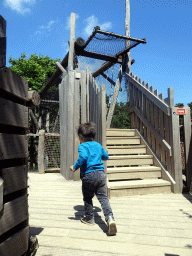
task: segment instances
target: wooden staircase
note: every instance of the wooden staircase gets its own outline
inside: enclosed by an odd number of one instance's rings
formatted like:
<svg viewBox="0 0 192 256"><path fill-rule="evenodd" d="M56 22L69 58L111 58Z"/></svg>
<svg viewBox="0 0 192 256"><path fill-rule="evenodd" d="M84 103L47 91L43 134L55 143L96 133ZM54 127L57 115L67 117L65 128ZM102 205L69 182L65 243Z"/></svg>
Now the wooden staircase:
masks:
<svg viewBox="0 0 192 256"><path fill-rule="evenodd" d="M154 193L171 193L171 182L161 179L162 171L160 167L154 165L154 156L147 153L147 145L141 145L141 140L140 136L136 136L136 132L135 129L107 129L106 134L106 143L108 151L109 158L107 162L107 180L108 194L109 198L111 197L115 197L133 195L138 195Z"/></svg>

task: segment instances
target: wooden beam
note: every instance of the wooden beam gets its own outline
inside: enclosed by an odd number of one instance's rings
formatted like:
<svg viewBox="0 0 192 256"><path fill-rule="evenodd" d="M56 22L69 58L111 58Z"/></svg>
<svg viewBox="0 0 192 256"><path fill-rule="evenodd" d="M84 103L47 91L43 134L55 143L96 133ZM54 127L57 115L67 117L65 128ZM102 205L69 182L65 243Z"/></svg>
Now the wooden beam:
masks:
<svg viewBox="0 0 192 256"><path fill-rule="evenodd" d="M103 60L112 62L113 63L122 63L122 59L108 55L97 53L89 51L87 51L83 50L83 51L76 52L77 55L83 56L91 58Z"/></svg>
<svg viewBox="0 0 192 256"><path fill-rule="evenodd" d="M29 230L29 226L28 226L23 229L19 231L10 237L0 244L0 255L3 256L20 256L27 252L28 248ZM14 251L13 249L14 247Z"/></svg>
<svg viewBox="0 0 192 256"><path fill-rule="evenodd" d="M70 26L70 44L69 42L70 46L69 52L68 67L68 71L73 71L73 66L74 52L75 36L75 13L71 13Z"/></svg>
<svg viewBox="0 0 192 256"><path fill-rule="evenodd" d="M1 89L6 92L10 93L15 96L22 100L27 101L28 99L28 83L25 79L13 72L10 68L5 67L0 69L0 89Z"/></svg>
<svg viewBox="0 0 192 256"><path fill-rule="evenodd" d="M106 31L98 30L97 32L98 34L102 34L110 36L113 36L117 38L120 38L129 40L141 43L146 43L146 40L144 39L139 39L133 38L129 36L125 36L110 32ZM130 24L130 21L129 22Z"/></svg>
<svg viewBox="0 0 192 256"><path fill-rule="evenodd" d="M0 177L1 175L4 181L4 190L3 194L6 195L17 191L22 189L27 188L27 177L28 169L27 165L20 165L20 166L4 168L0 171Z"/></svg>
<svg viewBox="0 0 192 256"><path fill-rule="evenodd" d="M62 71L64 77L65 76L68 74L67 72L62 65L58 62L56 62L57 67Z"/></svg>
<svg viewBox="0 0 192 256"><path fill-rule="evenodd" d="M6 21L0 14L0 68L5 66L6 64Z"/></svg>
<svg viewBox="0 0 192 256"><path fill-rule="evenodd" d="M8 100L4 99L0 97L0 107L1 111L0 118L0 124L9 125L19 127L28 128L28 109L27 107Z"/></svg>
<svg viewBox="0 0 192 256"><path fill-rule="evenodd" d="M0 236L22 222L28 218L28 210L27 195L24 195L4 204L4 212L2 217L0 220Z"/></svg>
<svg viewBox="0 0 192 256"><path fill-rule="evenodd" d="M111 124L113 114L114 110L118 95L119 91L122 78L123 68L121 64L121 68L120 66L118 77L116 82L114 91L112 100L109 110L107 118L107 121L106 128L109 129Z"/></svg>
<svg viewBox="0 0 192 256"><path fill-rule="evenodd" d="M56 79L61 75L62 75L62 70L61 72L60 68L57 68L49 80L45 86L40 92L40 94L39 92L41 99L44 95L49 89L53 84ZM64 69L65 68L68 66L68 61L69 51L65 56L61 63L60 63Z"/></svg>

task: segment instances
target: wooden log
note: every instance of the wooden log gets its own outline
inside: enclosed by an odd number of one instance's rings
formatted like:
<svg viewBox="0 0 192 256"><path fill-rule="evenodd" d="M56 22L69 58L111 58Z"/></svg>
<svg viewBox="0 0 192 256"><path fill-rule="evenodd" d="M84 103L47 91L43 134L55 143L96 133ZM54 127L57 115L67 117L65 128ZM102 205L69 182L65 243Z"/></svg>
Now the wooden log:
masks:
<svg viewBox="0 0 192 256"><path fill-rule="evenodd" d="M11 101L4 99L0 97L0 107L1 111L0 118L0 124L15 126L19 127L28 128L28 108L20 104L15 103Z"/></svg>
<svg viewBox="0 0 192 256"><path fill-rule="evenodd" d="M6 64L6 21L0 14L0 68L4 67Z"/></svg>
<svg viewBox="0 0 192 256"><path fill-rule="evenodd" d="M28 139L26 135L7 134L0 133L0 160L10 159L19 158L24 158L28 157Z"/></svg>
<svg viewBox="0 0 192 256"><path fill-rule="evenodd" d="M23 100L27 101L28 99L28 83L25 79L13 72L10 68L5 67L0 69L0 81L1 81L0 85L0 89L1 89Z"/></svg>
<svg viewBox="0 0 192 256"><path fill-rule="evenodd" d="M2 216L0 220L0 236L15 226L28 219L28 206L27 195L24 195L4 204L4 211Z"/></svg>
<svg viewBox="0 0 192 256"><path fill-rule="evenodd" d="M39 129L39 125L32 110L33 109L29 109L29 113L36 128L36 131L39 131L40 127Z"/></svg>
<svg viewBox="0 0 192 256"><path fill-rule="evenodd" d="M45 138L45 132L44 130L40 130L39 133L39 137L38 152L38 168L39 174L41 174L45 173L44 158L44 154Z"/></svg>
<svg viewBox="0 0 192 256"><path fill-rule="evenodd" d="M20 166L4 168L0 171L0 176L1 174L3 181L4 179L4 190L3 194L6 195L17 191L23 189L27 187L27 167L26 165L22 165Z"/></svg>
<svg viewBox="0 0 192 256"><path fill-rule="evenodd" d="M28 93L28 99L27 106L30 107L36 107L40 105L41 99L40 101L40 96L38 92L34 90L29 90Z"/></svg>
<svg viewBox="0 0 192 256"><path fill-rule="evenodd" d="M6 240L2 243L0 245L0 255L3 256L20 256L27 252L28 248L29 230L29 226L28 226L23 229L19 231ZM13 249L14 247L14 251Z"/></svg>

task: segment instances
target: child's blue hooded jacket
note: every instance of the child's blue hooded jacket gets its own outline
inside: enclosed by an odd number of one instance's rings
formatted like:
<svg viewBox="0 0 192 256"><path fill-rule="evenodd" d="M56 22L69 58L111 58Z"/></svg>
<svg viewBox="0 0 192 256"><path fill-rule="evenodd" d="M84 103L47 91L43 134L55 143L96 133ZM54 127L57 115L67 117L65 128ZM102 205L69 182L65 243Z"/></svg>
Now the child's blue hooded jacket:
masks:
<svg viewBox="0 0 192 256"><path fill-rule="evenodd" d="M78 149L79 157L74 166L73 167L76 171L79 167L80 169L81 178L87 173L94 171L104 171L104 165L102 161L102 160L106 160L109 158L108 154L103 148L100 144L94 141L88 141L90 142L85 142L79 145Z"/></svg>

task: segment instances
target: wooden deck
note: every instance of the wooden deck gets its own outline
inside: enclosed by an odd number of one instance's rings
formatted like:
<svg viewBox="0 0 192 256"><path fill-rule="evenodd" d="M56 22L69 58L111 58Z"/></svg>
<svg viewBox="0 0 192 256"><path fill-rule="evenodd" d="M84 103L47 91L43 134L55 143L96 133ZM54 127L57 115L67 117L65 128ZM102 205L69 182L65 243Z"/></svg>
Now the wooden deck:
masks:
<svg viewBox="0 0 192 256"><path fill-rule="evenodd" d="M70 255L91 256L99 255L103 256L108 255L153 256L188 256L192 255L192 196L187 194L159 194L113 198L110 201L113 210L117 225L118 234L112 237L107 236L107 228L101 208L96 198L94 200L96 225L92 226L87 225L80 222L80 218L84 213L83 201L81 191L81 181L67 181L58 173L51 173L41 174L29 172L28 188L30 235L37 235L39 246L36 256L57 256Z"/></svg>

